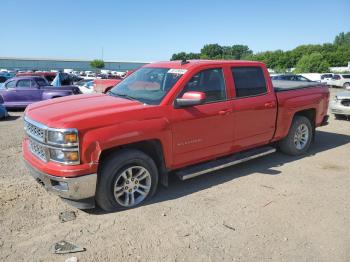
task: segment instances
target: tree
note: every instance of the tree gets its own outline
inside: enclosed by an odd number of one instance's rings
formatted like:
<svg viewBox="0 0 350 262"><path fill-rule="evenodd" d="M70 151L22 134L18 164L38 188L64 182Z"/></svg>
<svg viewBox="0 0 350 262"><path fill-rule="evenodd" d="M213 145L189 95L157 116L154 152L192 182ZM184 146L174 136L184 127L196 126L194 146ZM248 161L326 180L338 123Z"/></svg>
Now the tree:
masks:
<svg viewBox="0 0 350 262"><path fill-rule="evenodd" d="M248 46L244 45L234 45L232 46L224 46L222 47L223 51L222 59L232 59L239 60L253 53L249 48Z"/></svg>
<svg viewBox="0 0 350 262"><path fill-rule="evenodd" d="M201 53L200 58L207 59L221 59L223 54L223 47L218 44L207 44L206 46L205 44L201 50Z"/></svg>
<svg viewBox="0 0 350 262"><path fill-rule="evenodd" d="M336 36L334 41L334 45L350 45L350 32L345 33L343 32L342 32Z"/></svg>
<svg viewBox="0 0 350 262"><path fill-rule="evenodd" d="M200 58L200 54L195 53L191 53L179 52L181 53L173 54L170 60L172 61L177 60L185 60L194 59L198 59Z"/></svg>
<svg viewBox="0 0 350 262"><path fill-rule="evenodd" d="M96 59L92 61L91 60L90 65L91 67L97 69L95 70L100 69L101 69L105 67L105 65L104 61L99 59Z"/></svg>
<svg viewBox="0 0 350 262"><path fill-rule="evenodd" d="M327 61L325 61L321 53L317 52L313 52L315 53L307 54L303 55L301 59L298 62L296 66L295 73L319 73L328 72L329 70L329 65Z"/></svg>
<svg viewBox="0 0 350 262"><path fill-rule="evenodd" d="M337 35L334 40L334 43L312 44L301 45L291 50L287 51L278 50L272 51L267 51L254 54L247 45L220 46L219 44L207 44L203 46L200 53L188 53L182 52L177 54L173 54L171 60L194 59L233 59L238 60L243 59L248 60L261 61L265 63L269 69L273 69L277 72L283 72L290 68L299 66L297 70L312 72L316 70L327 71L329 66L335 67L338 66L346 66L350 60L350 32L344 33L344 32ZM316 61L321 57L322 57L322 61ZM311 54L317 54L312 56L310 57Z"/></svg>

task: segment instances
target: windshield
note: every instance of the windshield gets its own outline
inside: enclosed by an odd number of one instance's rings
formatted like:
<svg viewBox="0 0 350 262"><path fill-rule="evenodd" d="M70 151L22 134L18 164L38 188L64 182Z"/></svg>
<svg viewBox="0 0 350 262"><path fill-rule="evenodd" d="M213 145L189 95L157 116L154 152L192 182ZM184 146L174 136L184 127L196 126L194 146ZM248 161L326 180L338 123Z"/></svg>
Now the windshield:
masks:
<svg viewBox="0 0 350 262"><path fill-rule="evenodd" d="M175 84L179 79L187 70L181 70L165 68L149 68L145 67L138 70L132 74L124 80L115 86L108 94L123 97L130 99L137 100L143 103L155 105L159 104L168 92Z"/></svg>

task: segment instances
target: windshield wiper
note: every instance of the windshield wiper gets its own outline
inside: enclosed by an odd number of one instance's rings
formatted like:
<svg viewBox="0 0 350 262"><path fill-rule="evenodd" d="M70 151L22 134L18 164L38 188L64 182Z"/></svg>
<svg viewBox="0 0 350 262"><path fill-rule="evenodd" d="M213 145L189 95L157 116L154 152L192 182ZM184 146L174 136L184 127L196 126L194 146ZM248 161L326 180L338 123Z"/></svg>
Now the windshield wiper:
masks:
<svg viewBox="0 0 350 262"><path fill-rule="evenodd" d="M119 97L125 98L131 100L138 101L137 99L133 97L126 94L116 93L115 93L111 91L110 90L107 94L114 96Z"/></svg>

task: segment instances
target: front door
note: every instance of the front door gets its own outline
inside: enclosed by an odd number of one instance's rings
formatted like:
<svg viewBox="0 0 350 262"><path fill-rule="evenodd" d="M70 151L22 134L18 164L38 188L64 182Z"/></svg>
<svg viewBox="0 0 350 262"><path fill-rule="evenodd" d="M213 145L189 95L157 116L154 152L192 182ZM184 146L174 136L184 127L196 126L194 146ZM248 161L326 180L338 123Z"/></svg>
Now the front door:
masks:
<svg viewBox="0 0 350 262"><path fill-rule="evenodd" d="M191 107L179 108L173 110L173 116L174 122L172 123L173 145L173 163L175 167L196 163L217 156L227 153L231 150L233 137L232 101L227 100L227 93L225 85L224 77L222 68L214 68L201 71L195 74L188 82L180 93L178 97L182 97L183 94L188 91L197 91L206 93L206 102L201 105Z"/></svg>
<svg viewBox="0 0 350 262"><path fill-rule="evenodd" d="M34 81L30 79L21 79L17 81L16 87L17 97L27 105L34 102L40 101L41 99L42 90L39 89Z"/></svg>

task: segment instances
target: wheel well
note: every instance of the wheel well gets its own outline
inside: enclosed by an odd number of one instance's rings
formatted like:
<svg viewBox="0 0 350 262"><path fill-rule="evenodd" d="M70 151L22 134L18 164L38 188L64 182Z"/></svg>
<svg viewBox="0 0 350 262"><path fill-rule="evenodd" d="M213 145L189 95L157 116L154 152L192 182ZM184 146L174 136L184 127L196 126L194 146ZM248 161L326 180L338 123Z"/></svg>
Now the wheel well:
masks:
<svg viewBox="0 0 350 262"><path fill-rule="evenodd" d="M99 162L101 164L103 164L103 161L113 152L120 149L135 149L141 151L151 157L155 163L158 169L160 176L160 180L163 185L167 186L168 180L167 178L168 172L166 168L164 158L162 146L160 141L158 140L146 140L148 141L143 141L124 145L112 148L102 151Z"/></svg>
<svg viewBox="0 0 350 262"><path fill-rule="evenodd" d="M313 126L313 127L315 126L316 110L314 109L305 109L307 110L303 110L295 113L295 116L303 116L308 118Z"/></svg>

